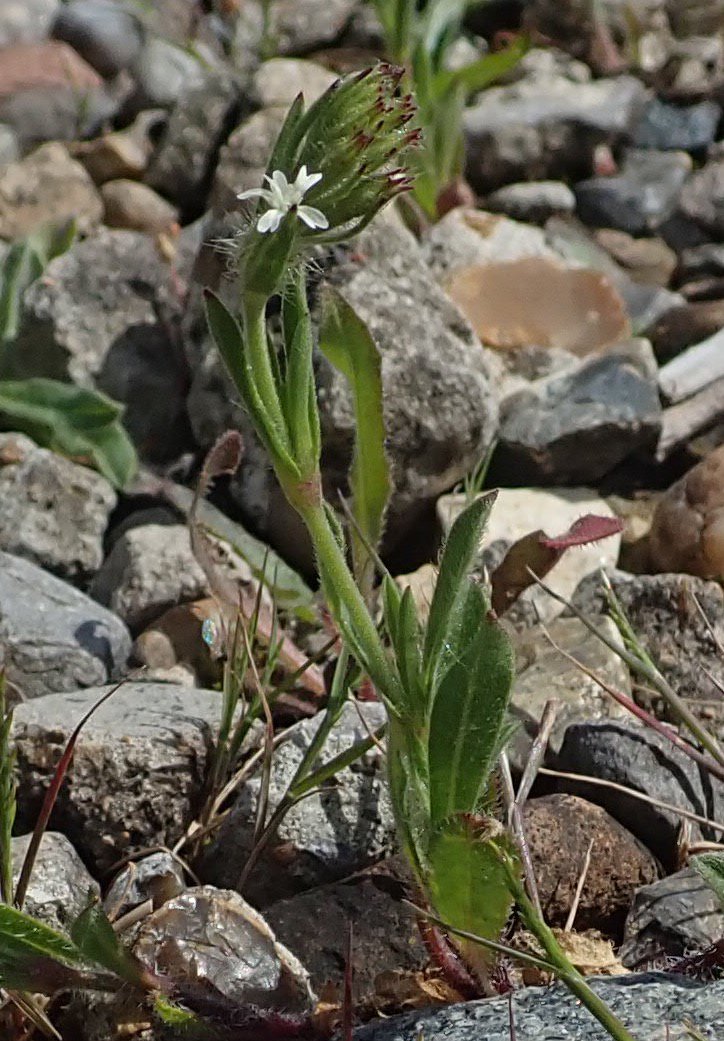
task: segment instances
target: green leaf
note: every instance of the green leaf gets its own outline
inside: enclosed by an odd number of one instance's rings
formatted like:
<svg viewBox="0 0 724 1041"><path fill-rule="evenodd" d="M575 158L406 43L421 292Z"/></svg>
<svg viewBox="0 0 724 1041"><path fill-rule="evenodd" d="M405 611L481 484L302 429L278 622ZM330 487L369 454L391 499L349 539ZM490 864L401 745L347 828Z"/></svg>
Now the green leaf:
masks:
<svg viewBox="0 0 724 1041"><path fill-rule="evenodd" d="M453 88L462 87L468 96L484 89L509 72L517 65L530 48L530 40L524 35L520 35L505 49L485 55L479 59L457 70L442 70L436 74L435 92L441 95Z"/></svg>
<svg viewBox="0 0 724 1041"><path fill-rule="evenodd" d="M137 470L137 459L134 447L120 420L123 408L98 391L39 377L16 381L0 381L0 420L4 426L26 433L43 446L81 462L94 466L117 487L124 487Z"/></svg>
<svg viewBox="0 0 724 1041"><path fill-rule="evenodd" d="M447 821L435 834L430 842L429 857L430 871L427 888L430 901L441 919L451 926L497 941L507 921L512 905L507 873L496 846L505 846L513 858L514 852L511 840L503 833L501 825L490 819L461 815ZM491 964L491 953L481 946L461 941L467 961L482 967Z"/></svg>
<svg viewBox="0 0 724 1041"><path fill-rule="evenodd" d="M122 946L99 902L94 900L79 916L71 926L71 938L82 955L90 962L100 966L134 986L144 989L150 988L151 974L131 953Z"/></svg>
<svg viewBox="0 0 724 1041"><path fill-rule="evenodd" d="M713 852L701 854L692 858L690 864L695 869L714 892L724 911L724 852Z"/></svg>
<svg viewBox="0 0 724 1041"><path fill-rule="evenodd" d="M385 512L391 488L388 464L384 449L385 437L380 356L367 326L340 294L329 288L324 295L320 348L327 358L346 378L352 391L356 424L356 442L350 478L353 499L352 508L360 533L352 531L351 537L356 576L364 591L372 588L374 563L365 547L365 542L376 549L381 538Z"/></svg>
<svg viewBox="0 0 724 1041"><path fill-rule="evenodd" d="M57 225L48 225L13 243L0 266L0 343L14 339L17 335L23 294L30 284L38 278L49 262L69 249L75 237L76 229L73 220Z"/></svg>
<svg viewBox="0 0 724 1041"><path fill-rule="evenodd" d="M497 496L497 492L490 492L477 499L461 513L454 523L448 536L441 560L438 578L429 613L424 650L424 666L430 689L433 690L445 664L444 657L445 645L450 635L458 626L460 613L468 594L468 577L476 557L488 517Z"/></svg>
<svg viewBox="0 0 724 1041"><path fill-rule="evenodd" d="M49 993L77 978L74 968L83 968L85 964L81 953L71 941L46 925L8 905L0 905L0 987L38 992Z"/></svg>
<svg viewBox="0 0 724 1041"><path fill-rule="evenodd" d="M444 674L435 695L430 722L428 752L430 779L431 820L434 827L454 814L477 812L482 793L487 789L506 732L506 719L514 672L512 647L506 634L490 613L486 598L478 586L470 584L459 630L451 654L453 661Z"/></svg>
<svg viewBox="0 0 724 1041"><path fill-rule="evenodd" d="M6 709L6 677L4 672L0 672L0 900L11 904L13 891L12 832L16 814L15 750L10 738L12 723L12 712Z"/></svg>

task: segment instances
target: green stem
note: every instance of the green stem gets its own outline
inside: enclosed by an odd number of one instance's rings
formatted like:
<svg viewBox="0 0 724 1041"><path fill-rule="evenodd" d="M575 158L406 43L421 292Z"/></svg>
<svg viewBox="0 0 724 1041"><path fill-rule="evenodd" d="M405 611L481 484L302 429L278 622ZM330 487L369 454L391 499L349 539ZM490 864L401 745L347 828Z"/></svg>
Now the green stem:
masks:
<svg viewBox="0 0 724 1041"><path fill-rule="evenodd" d="M244 299L243 311L245 347L252 380L269 418L286 448L290 450L288 435L271 360L266 328L266 303L264 299L248 293Z"/></svg>

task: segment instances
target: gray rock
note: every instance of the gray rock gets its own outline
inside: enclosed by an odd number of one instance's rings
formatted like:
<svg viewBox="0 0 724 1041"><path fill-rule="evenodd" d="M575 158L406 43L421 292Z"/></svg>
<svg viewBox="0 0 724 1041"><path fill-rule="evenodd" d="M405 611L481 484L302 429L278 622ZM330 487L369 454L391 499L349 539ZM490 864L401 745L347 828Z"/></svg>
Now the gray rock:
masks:
<svg viewBox="0 0 724 1041"><path fill-rule="evenodd" d="M490 1000L468 1002L376 1021L355 1030L355 1041L414 1041L422 1035L428 1041L510 1041L510 1012L512 1008L517 1041L597 1041L609 1041L609 1034L561 983L547 988L529 987L508 996ZM724 981L707 985L661 974L589 980L594 990L630 1028L638 1041L660 1041L663 1024L669 1027L669 1041L688 1041L690 1035L682 1021L690 1020L706 1041L716 1041L724 1031Z"/></svg>
<svg viewBox="0 0 724 1041"><path fill-rule="evenodd" d="M26 169L32 170L31 153L41 145L54 143L57 169L52 169L51 163L41 174L41 186L50 192L55 179L64 179L74 194L69 196L58 195L54 205L62 207L59 220L72 216L76 207L84 232L96 224L95 220L89 220L85 211L88 205L81 191L84 185L67 160L60 161L57 149L61 141L70 142L99 133L103 125L114 119L119 107L118 99L95 83L74 86L73 81L78 74L71 66L62 83L50 83L18 90L0 100L0 122L9 126L14 132L19 143L21 154L26 156ZM58 43L52 46L64 49L75 59L67 65L78 65L98 79L97 74L66 45ZM41 214L34 223L55 219L52 214L46 217Z"/></svg>
<svg viewBox="0 0 724 1041"><path fill-rule="evenodd" d="M358 5L357 0L275 0L270 5L270 17L269 36L275 54L284 56L307 53L335 41L341 34ZM246 0L237 19L235 44L244 52L257 51L262 41L263 10L264 0Z"/></svg>
<svg viewBox="0 0 724 1041"><path fill-rule="evenodd" d="M721 657L694 603L693 596L698 600L720 642L724 642L724 594L719 583L681 574L631 575L617 571L608 573L611 584L638 637L663 674L679 695L694 699L713 700L715 707L719 697L714 685L704 672L704 667L716 676L722 675ZM586 583L575 592L574 603L582 610L596 612L606 610L604 597L599 583ZM721 729L721 712L715 712L713 717Z"/></svg>
<svg viewBox="0 0 724 1041"><path fill-rule="evenodd" d="M0 557L0 640L8 682L25 699L36 699L48 694L101 684L118 677L126 665L131 645L130 634L120 619L68 584L22 558L3 553Z"/></svg>
<svg viewBox="0 0 724 1041"><path fill-rule="evenodd" d="M719 901L714 892L694 869L689 868L637 889L625 926L624 939L619 955L625 966L634 970L648 967L652 964L666 966L670 958L697 953L724 936L724 914Z"/></svg>
<svg viewBox="0 0 724 1041"><path fill-rule="evenodd" d="M724 245L716 243L707 243L696 247L692 247L684 250L679 258L678 274L682 281L686 281L704 276L724 276Z"/></svg>
<svg viewBox="0 0 724 1041"><path fill-rule="evenodd" d="M108 916L113 920L124 915L148 900L152 900L153 910L157 909L169 900L183 892L186 887L184 871L180 863L169 851L157 851L127 864L114 879L104 897L104 907Z"/></svg>
<svg viewBox="0 0 724 1041"><path fill-rule="evenodd" d="M201 85L187 90L178 100L172 111L166 128L150 161L145 179L149 185L171 199L185 211L199 212L210 184L219 149L238 116L239 104L239 90L233 79L227 75L210 74Z"/></svg>
<svg viewBox="0 0 724 1041"><path fill-rule="evenodd" d="M90 874L70 842L63 834L46 831L41 841L24 904L24 911L55 929L66 933L73 922L89 904L90 899L99 895L99 886ZM31 833L11 840L13 883L17 884L31 838Z"/></svg>
<svg viewBox="0 0 724 1041"><path fill-rule="evenodd" d="M487 209L496 212L501 212L514 219L534 223L543 223L554 214L570 214L575 210L576 200L572 191L563 181L535 181L510 184L498 189L487 198L485 204Z"/></svg>
<svg viewBox="0 0 724 1041"><path fill-rule="evenodd" d="M717 819L724 801L724 786L694 764L692 760L658 733L647 728L615 722L573 724L566 730L557 765L563 771L611 781L701 816ZM566 779L559 782L563 788L603 807L650 849L669 870L675 869L677 854L677 841L683 818L673 812L609 788ZM702 828L694 822L689 822L695 839L702 835ZM704 829L706 839L716 838L711 830Z"/></svg>
<svg viewBox="0 0 724 1041"><path fill-rule="evenodd" d="M262 186L269 157L285 118L286 107L273 107L256 112L231 134L226 144L221 149L211 192L211 207L215 216L224 217L228 211L239 211L239 204L236 197L242 191Z"/></svg>
<svg viewBox="0 0 724 1041"><path fill-rule="evenodd" d="M19 335L3 356L2 375L7 378L38 376L72 380L84 386L96 386L127 406L123 422L145 459L160 461L178 457L189 442L185 406L187 371L168 323L173 323L175 305L170 288L170 267L161 259L151 237L133 231L101 229L97 235L75 243L68 252L51 262L44 278L36 281L25 294Z"/></svg>
<svg viewBox="0 0 724 1041"><path fill-rule="evenodd" d="M220 717L220 695L216 692L159 683L128 682L119 688L85 725L75 751L71 782L62 786L53 819L94 870L105 871L119 858L146 846L171 845L183 834L201 792L213 731ZM19 779L18 795L19 817L22 822L33 822L58 758L75 725L109 688L97 688L50 696L17 706L12 737L17 751Z"/></svg>
<svg viewBox="0 0 724 1041"><path fill-rule="evenodd" d="M283 106L288 108L300 93L304 96L307 106L317 99L337 78L336 74L316 62L302 59L277 57L263 62L254 74L250 92L253 99L260 109Z"/></svg>
<svg viewBox="0 0 724 1041"><path fill-rule="evenodd" d="M550 259L558 259L558 252L547 242L544 230L504 217L461 207L451 211L429 229L422 240L424 258L437 278L442 282L458 268L476 264L497 263L520 260L530 257L544 257Z"/></svg>
<svg viewBox="0 0 724 1041"><path fill-rule="evenodd" d="M35 43L44 40L60 4L60 0L3 0L0 10L0 48L19 43Z"/></svg>
<svg viewBox="0 0 724 1041"><path fill-rule="evenodd" d="M189 531L185 525L163 525L149 524L131 528L117 540L111 553L91 584L90 592L93 597L121 617L132 630L138 631L176 604L197 599L207 593L206 578L191 549Z"/></svg>
<svg viewBox="0 0 724 1041"><path fill-rule="evenodd" d="M199 59L187 50L158 37L149 37L129 69L136 85L133 95L126 101L126 111L133 114L144 109L163 108L170 109L190 90L201 87L208 73Z"/></svg>
<svg viewBox="0 0 724 1041"><path fill-rule="evenodd" d="M379 752L375 747L353 765L342 770L323 791L305 798L285 816L275 837L248 880L244 893L254 904L263 907L271 901L346 876L379 859L393 845L395 829ZM220 829L205 852L199 870L202 879L223 886L235 887L252 847L259 781L256 777L246 783ZM315 717L296 726L287 741L278 747L273 756L269 795L270 813L282 798L321 721ZM367 725L362 724L355 706L347 704L324 746L320 762L325 762L368 736L368 729L379 727L386 717L380 704L359 704Z"/></svg>
<svg viewBox="0 0 724 1041"><path fill-rule="evenodd" d="M715 238L724 237L724 158L709 162L689 179L682 192L680 200L680 209L684 216L695 222Z"/></svg>
<svg viewBox="0 0 724 1041"><path fill-rule="evenodd" d="M103 76L110 78L132 65L141 52L144 36L141 24L128 7L113 0L72 0L61 6L53 22L52 36L69 44L93 67Z"/></svg>
<svg viewBox="0 0 724 1041"><path fill-rule="evenodd" d="M0 172L2 172L7 166L20 158L20 151L18 138L13 128L10 125L0 124Z"/></svg>
<svg viewBox="0 0 724 1041"><path fill-rule="evenodd" d="M688 151L695 151L707 148L715 139L718 124L722 114L721 106L713 101L709 100L681 107L654 97L647 107L633 134L633 144L638 147L664 150L677 149Z"/></svg>
<svg viewBox="0 0 724 1041"><path fill-rule="evenodd" d="M481 191L489 191L511 181L557 177L591 169L594 149L600 143L614 143L629 135L650 95L640 81L630 76L618 76L591 82L576 82L570 75L549 63L531 70L530 54L520 67L527 74L511 85L486 89L466 112L464 122L468 148L467 172L472 184Z"/></svg>
<svg viewBox="0 0 724 1041"><path fill-rule="evenodd" d="M585 483L597 480L634 452L654 446L660 429L661 415L652 351L647 341L638 341L647 347L643 354L619 350L585 360L573 374L551 377L508 398L501 408L500 440L495 462L498 474L515 473L518 483L545 484Z"/></svg>
<svg viewBox="0 0 724 1041"><path fill-rule="evenodd" d="M668 152L643 150L629 150L619 174L608 177L596 177L579 182L575 188L578 212L582 220L594 226L617 228L634 235L655 231L675 210L683 186L692 169L691 158L685 152Z"/></svg>
<svg viewBox="0 0 724 1041"><path fill-rule="evenodd" d="M97 571L103 560L103 540L110 513L116 504L117 497L110 483L96 472L37 446L29 439L20 434L0 434L0 549L28 559L63 578L82 581Z"/></svg>

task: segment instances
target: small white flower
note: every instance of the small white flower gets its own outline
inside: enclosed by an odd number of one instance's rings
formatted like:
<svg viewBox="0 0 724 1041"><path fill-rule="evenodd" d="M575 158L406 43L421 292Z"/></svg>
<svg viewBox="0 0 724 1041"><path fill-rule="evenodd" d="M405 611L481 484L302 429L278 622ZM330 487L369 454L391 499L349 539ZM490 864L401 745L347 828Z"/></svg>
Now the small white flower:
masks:
<svg viewBox="0 0 724 1041"><path fill-rule="evenodd" d="M283 171L277 170L265 178L270 187L247 190L237 195L237 199L261 198L270 206L261 216L257 222L257 230L261 233L276 231L284 217L293 209L298 217L311 229L325 229L329 227L329 222L323 213L314 207L302 204L302 200L307 191L322 180L322 173L307 174L306 165L302 165L294 182L290 185Z"/></svg>

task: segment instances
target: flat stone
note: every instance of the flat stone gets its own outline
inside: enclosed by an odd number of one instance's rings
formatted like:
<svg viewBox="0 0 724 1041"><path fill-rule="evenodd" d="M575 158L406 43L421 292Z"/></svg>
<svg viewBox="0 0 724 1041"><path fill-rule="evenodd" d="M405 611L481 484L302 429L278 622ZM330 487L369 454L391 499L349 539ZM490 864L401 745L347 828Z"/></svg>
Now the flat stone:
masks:
<svg viewBox="0 0 724 1041"><path fill-rule="evenodd" d="M20 557L2 553L0 557L0 639L8 682L24 699L35 699L54 692L69 691L104 683L117 678L125 667L131 644L130 634L121 620L75 588Z"/></svg>
<svg viewBox="0 0 724 1041"><path fill-rule="evenodd" d="M136 631L160 616L167 609L179 603L197 599L207 593L207 580L191 549L189 531L185 525L159 525L151 524L133 528L122 535L93 581L90 590L92 596L124 619L131 629Z"/></svg>
<svg viewBox="0 0 724 1041"><path fill-rule="evenodd" d="M376 1021L355 1030L355 1041L414 1041L422 1034L426 1041L481 1041L510 1041L510 1008L512 1008L518 1041L609 1041L609 1034L561 983L547 988L530 987L497 999L460 1003ZM680 1024L685 1020L691 1021L707 1041L716 1041L724 1032L724 982L705 984L660 974L592 979L589 984L640 1041L660 1041L663 1023L670 1025L670 1041L686 1041L687 1031Z"/></svg>
<svg viewBox="0 0 724 1041"><path fill-rule="evenodd" d="M578 905L574 926L579 932L592 927L617 940L620 936L631 901L638 887L658 879L658 867L651 853L603 809L575 796L567 795L550 795L527 801L523 809L523 824L533 864L536 881L546 921L551 926L564 927L574 900L589 844L593 843L590 863Z"/></svg>
<svg viewBox="0 0 724 1041"><path fill-rule="evenodd" d="M92 66L103 76L111 78L130 66L140 53L143 44L144 36L141 22L124 5L113 0L73 0L61 6L53 22L52 36L69 44Z"/></svg>
<svg viewBox="0 0 724 1041"><path fill-rule="evenodd" d="M569 214L574 212L576 204L575 196L571 189L562 181L535 181L510 184L500 188L487 197L484 204L488 210L503 213L513 219L535 223L543 223L552 215Z"/></svg>
<svg viewBox="0 0 724 1041"><path fill-rule="evenodd" d="M33 869L23 908L25 912L52 928L67 933L73 922L87 907L91 898L99 896L99 886L90 874L70 842L65 835L47 830L42 838ZM17 884L31 838L31 833L11 839L13 885Z"/></svg>
<svg viewBox="0 0 724 1041"><path fill-rule="evenodd" d="M722 114L722 107L714 101L708 100L685 106L674 105L656 97L648 104L633 134L633 144L638 147L664 150L677 149L688 151L698 151L706 148L715 140L718 124Z"/></svg>
<svg viewBox="0 0 724 1041"><path fill-rule="evenodd" d="M86 724L77 743L69 782L62 785L52 821L65 833L94 871L105 872L116 860L146 846L171 845L183 834L201 794L214 728L218 726L221 709L220 693L157 683L131 682L123 684ZM13 738L18 758L19 786L19 820L33 823L56 763L75 725L110 688L104 687L53 695L17 706L14 721Z"/></svg>
<svg viewBox="0 0 724 1041"><path fill-rule="evenodd" d="M102 215L102 203L93 183L82 165L73 159L62 144L48 142L24 159L9 165L0 176L0 238L14 239L38 228L41 224L75 219L81 233L87 233L99 223Z"/></svg>
<svg viewBox="0 0 724 1041"><path fill-rule="evenodd" d="M608 177L596 177L578 182L575 187L578 214L585 223L594 226L616 228L634 235L653 232L674 213L683 187L692 169L692 162L687 153L632 149L628 151L619 173Z"/></svg>
<svg viewBox="0 0 724 1041"><path fill-rule="evenodd" d="M702 950L720 939L724 933L724 914L717 896L693 868L688 868L642 887L636 892L625 926L624 940L620 953L623 963L633 970L654 965L668 966L673 958L679 958Z"/></svg>
<svg viewBox="0 0 724 1041"><path fill-rule="evenodd" d="M657 386L655 362L649 341L639 340L612 350L606 354L585 359L574 373L550 377L506 399L501 408L500 440L494 464L499 475L515 473L517 482L536 484L581 484L598 480L634 452L651 450L655 444L661 427L661 408Z"/></svg>
<svg viewBox="0 0 724 1041"><path fill-rule="evenodd" d="M117 497L110 483L98 473L35 445L30 439L18 434L0 434L0 549L25 558L64 578L83 581L98 570L103 560L103 540L110 513L116 504Z"/></svg>
<svg viewBox="0 0 724 1041"><path fill-rule="evenodd" d="M499 565L512 544L532 531L541 529L552 538L563 533L578 519L587 514L608 517L615 516L609 505L592 490L587 488L500 488L483 539L480 563L492 571ZM596 574L600 568L614 566L619 554L620 535L615 535L604 540L580 547L565 554L546 576L545 582L562 597L570 599L583 579L588 575ZM559 615L564 608L537 587L533 586L524 592L511 612L515 617L533 624L539 620L547 622ZM466 506L464 495L447 495L438 499L437 512L444 535L448 534L453 523Z"/></svg>
<svg viewBox="0 0 724 1041"><path fill-rule="evenodd" d="M374 747L351 766L340 771L329 786L301 801L284 817L276 835L248 880L244 893L257 907L321 884L337 880L363 868L388 853L395 840L395 828L379 751ZM241 790L224 823L204 853L199 870L201 879L223 886L235 886L254 843L254 827L260 780L253 776ZM285 792L320 723L318 716L296 725L287 741L278 747L273 757L269 789L269 809L271 813ZM386 719L382 705L369 702L356 707L348 703L324 745L320 759L322 764L363 739ZM359 720L358 709L364 717L365 725Z"/></svg>
<svg viewBox="0 0 724 1041"><path fill-rule="evenodd" d="M106 183L101 187L100 192L104 207L104 223L110 227L127 229L152 234L172 234L178 225L178 212L176 208L147 185L128 179L118 179Z"/></svg>

